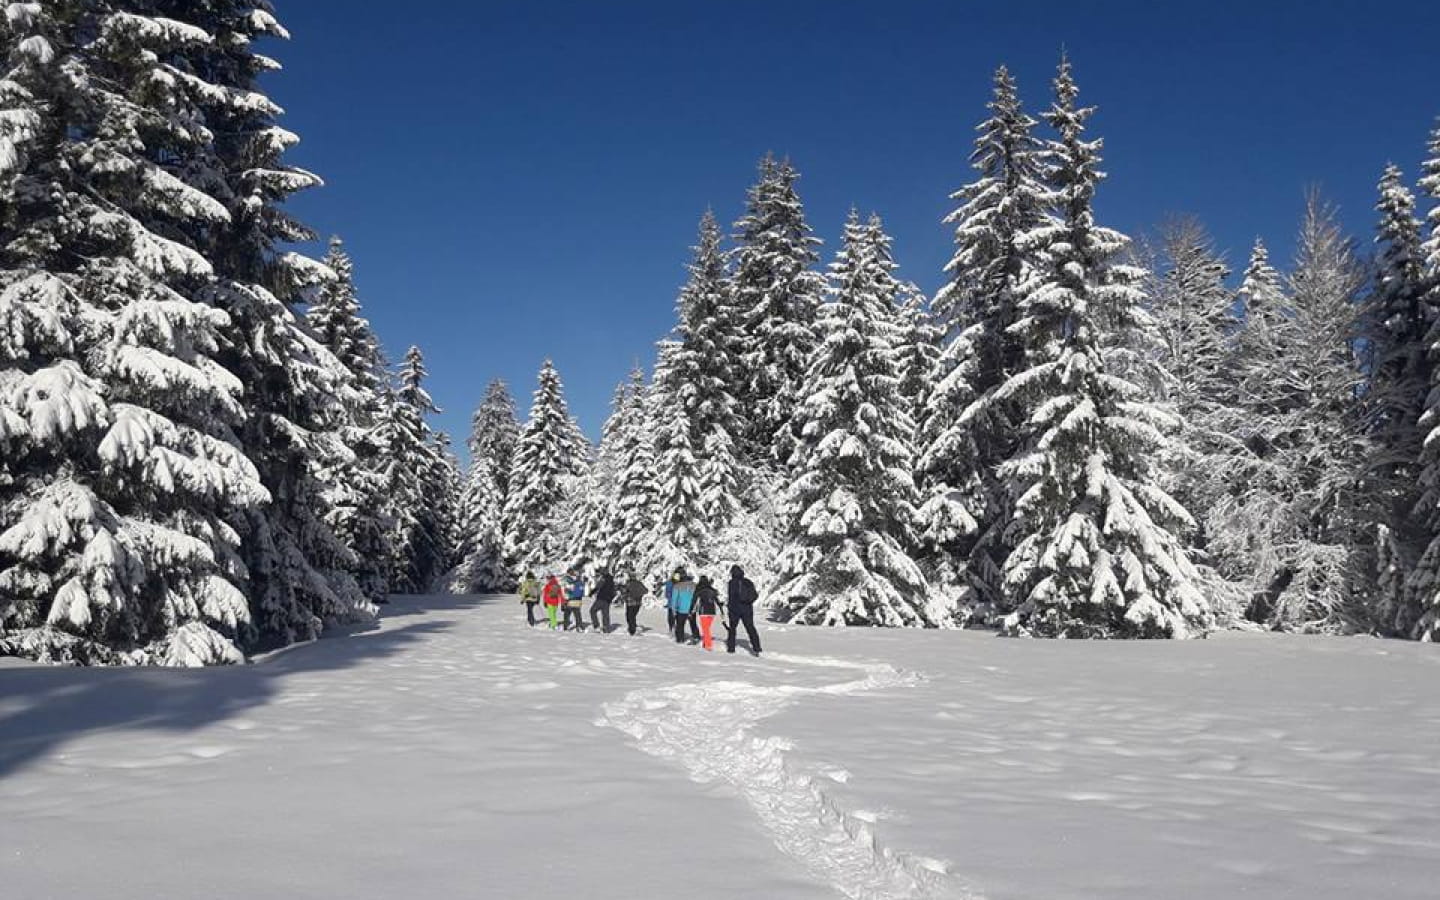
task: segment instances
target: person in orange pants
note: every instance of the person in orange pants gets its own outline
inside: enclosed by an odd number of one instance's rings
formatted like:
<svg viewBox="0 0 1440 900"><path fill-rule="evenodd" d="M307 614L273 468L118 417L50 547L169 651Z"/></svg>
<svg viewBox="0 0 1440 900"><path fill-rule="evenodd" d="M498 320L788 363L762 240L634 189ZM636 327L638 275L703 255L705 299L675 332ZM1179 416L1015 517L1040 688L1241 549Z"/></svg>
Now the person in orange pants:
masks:
<svg viewBox="0 0 1440 900"><path fill-rule="evenodd" d="M707 651L713 650L713 627L720 605L718 592L708 576L702 576L699 581L695 593L702 646Z"/></svg>

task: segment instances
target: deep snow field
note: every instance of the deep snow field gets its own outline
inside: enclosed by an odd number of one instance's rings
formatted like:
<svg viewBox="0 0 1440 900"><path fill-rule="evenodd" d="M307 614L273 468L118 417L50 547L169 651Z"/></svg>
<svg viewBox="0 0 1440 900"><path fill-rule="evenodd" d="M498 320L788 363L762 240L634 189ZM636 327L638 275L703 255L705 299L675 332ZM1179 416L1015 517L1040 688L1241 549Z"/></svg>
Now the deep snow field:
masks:
<svg viewBox="0 0 1440 900"><path fill-rule="evenodd" d="M0 664L0 896L17 900L181 898L565 898L989 898L993 900L1244 898L1248 900L1434 900L1440 887L1440 647L1395 642L1234 634L1181 643L1029 642L973 633L763 627L763 659L676 646L662 634L561 634L527 628L514 598L397 597L378 628L281 652L248 667L204 670L83 670ZM663 625L663 612L647 609L641 622Z"/></svg>

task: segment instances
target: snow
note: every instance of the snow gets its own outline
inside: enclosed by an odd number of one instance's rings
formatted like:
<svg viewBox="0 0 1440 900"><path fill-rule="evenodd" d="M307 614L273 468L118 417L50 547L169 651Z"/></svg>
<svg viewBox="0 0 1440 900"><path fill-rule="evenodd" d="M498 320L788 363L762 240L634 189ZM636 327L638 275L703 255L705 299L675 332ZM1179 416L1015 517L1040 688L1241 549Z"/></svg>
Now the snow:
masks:
<svg viewBox="0 0 1440 900"><path fill-rule="evenodd" d="M1231 633L1193 642L1024 641L977 632L763 626L771 654L759 660L677 646L663 634L560 634L528 629L514 597L396 597L378 626L278 652L251 666L193 670L54 668L0 661L0 808L5 809L0 875L8 896L125 900L169 896L321 898L357 896L596 898L756 896L773 900L929 898L1171 900L1244 896L1261 900L1429 899L1440 856L1440 704L1433 690L1440 659L1429 644Z"/></svg>

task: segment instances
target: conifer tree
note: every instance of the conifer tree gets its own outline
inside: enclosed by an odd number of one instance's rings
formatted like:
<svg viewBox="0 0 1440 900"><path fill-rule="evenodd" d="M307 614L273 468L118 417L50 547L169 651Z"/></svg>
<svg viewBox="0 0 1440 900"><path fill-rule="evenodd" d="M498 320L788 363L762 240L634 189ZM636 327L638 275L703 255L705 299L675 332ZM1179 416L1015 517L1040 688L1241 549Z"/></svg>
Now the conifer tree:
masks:
<svg viewBox="0 0 1440 900"><path fill-rule="evenodd" d="M1367 497L1373 507L1368 516L1377 523L1378 568L1370 594L1373 623L1384 632L1406 634L1412 625L1413 611L1405 599L1404 580L1426 541L1425 520L1415 515L1423 444L1420 422L1433 373L1425 340L1435 322L1435 312L1425 296L1427 288L1421 246L1421 226L1415 214L1415 202L1398 167L1388 165L1379 183L1377 242L1379 250L1373 288L1366 297L1364 314L1369 376L1363 404L1365 425L1373 440L1372 454L1366 465Z"/></svg>
<svg viewBox="0 0 1440 900"><path fill-rule="evenodd" d="M785 497L786 543L779 560L780 575L769 600L784 620L817 625L930 625L924 576L904 550L905 526L915 518L910 437L913 431L897 374L897 346L904 335L894 312L897 292L888 241L876 218L864 226L853 210L846 224L843 246L831 270L832 299L821 307L819 332L823 337L808 375L804 398L796 412L797 446L789 465L796 475Z"/></svg>
<svg viewBox="0 0 1440 900"><path fill-rule="evenodd" d="M744 341L721 246L722 234L713 214L707 211L702 218L688 279L677 300L680 342L668 362L674 423L685 427L687 448L696 459L699 497L704 498L706 515L694 524L700 528L697 540L704 541L707 535L730 524L741 506L740 492L745 479L735 454L735 442L743 429L734 392L745 369L740 356ZM661 439L679 440L667 432Z"/></svg>
<svg viewBox="0 0 1440 900"><path fill-rule="evenodd" d="M174 171L189 187L209 195L228 211L226 220L186 234L194 248L213 264L215 275L193 294L231 318L220 359L245 385L246 418L236 434L271 495L272 503L231 518L240 534L255 628L253 641L283 642L316 636L326 622L369 617L374 610L352 576L354 556L331 529L321 472L334 468L347 454L339 433L348 402L335 402L350 389L343 365L315 339L296 312L305 292L331 277L323 266L282 246L315 238L311 231L280 208L290 194L321 183L317 176L284 163L283 155L299 138L276 124L281 110L261 92L257 78L279 64L254 50L255 41L288 37L266 0L207 0L170 6L173 18L203 30L212 39L185 43L166 62L163 76L181 87L197 107L194 118L170 113L166 119L202 127L210 139L195 152L175 159Z"/></svg>
<svg viewBox="0 0 1440 900"><path fill-rule="evenodd" d="M460 548L465 541L463 515L460 504L464 493L464 482L459 461L453 452L450 436L444 432L433 431L431 437L435 461L428 475L427 493L432 499L432 514L439 551L435 575L447 571L461 561Z"/></svg>
<svg viewBox="0 0 1440 900"><path fill-rule="evenodd" d="M327 509L326 522L352 552L355 561L353 571L362 590L373 602L383 602L388 589L388 563L394 552L387 542L393 526L386 517L385 480L381 473L385 449L381 443L380 427L386 415L384 386L385 366L379 343L368 321L360 315L360 306L353 279L353 264L339 237L333 237L324 263L335 277L319 285L313 293L306 318L319 340L336 356L349 375L351 391L346 394L347 405L339 433L350 454L317 474L324 487Z"/></svg>
<svg viewBox="0 0 1440 900"><path fill-rule="evenodd" d="M494 473L490 471L490 460L485 454L472 457L458 506L458 532L460 540L456 550L461 561L450 579L449 589L452 593L465 594L509 591L514 587L515 577L505 563L499 491Z"/></svg>
<svg viewBox="0 0 1440 900"><path fill-rule="evenodd" d="M495 478L502 506L507 494L509 473L520 429L513 398L505 381L497 378L489 383L485 396L473 414L471 434L467 446L472 459L484 455Z"/></svg>
<svg viewBox="0 0 1440 900"><path fill-rule="evenodd" d="M631 372L630 389L622 419L617 426L617 475L609 520L606 530L606 558L615 571L627 570L646 571L651 560L658 509L655 454L657 443L643 372L638 367Z"/></svg>
<svg viewBox="0 0 1440 900"><path fill-rule="evenodd" d="M900 284L897 312L903 331L897 354L897 364L900 377L900 390L912 419L918 427L922 421L931 386L940 359L941 335L925 295L913 283Z"/></svg>
<svg viewBox="0 0 1440 900"><path fill-rule="evenodd" d="M757 464L774 464L792 413L816 343L814 314L824 291L824 277L813 270L820 241L811 234L795 184L799 176L791 164L768 155L760 163L759 181L749 190L746 214L735 223L737 246L732 255L734 303L742 317L746 342L740 354L745 378L737 398L750 413L745 443L748 456Z"/></svg>
<svg viewBox="0 0 1440 900"><path fill-rule="evenodd" d="M1159 339L1160 362L1168 374L1167 395L1187 421L1201 418L1215 405L1232 405L1236 398L1227 394L1234 377L1227 369L1233 361L1231 343L1237 323L1233 314L1235 299L1225 282L1230 273L1198 219L1180 218L1165 224L1161 233L1162 269L1155 279L1150 301L1155 331Z"/></svg>
<svg viewBox="0 0 1440 900"><path fill-rule="evenodd" d="M1165 446L1178 421L1146 400L1140 388L1106 369L1102 327L1133 327L1143 295L1133 284L1134 274L1113 261L1128 243L1122 234L1095 225L1091 203L1099 180L1099 141L1084 138L1085 123L1094 110L1076 106L1078 94L1068 60L1062 59L1055 81L1055 100L1045 117L1058 136L1050 146L1053 218L1025 236L1044 260L1022 284L1014 333L1021 340L1023 366L976 402L977 413L1004 401L1025 410L1018 450L998 467L1013 496L1016 545L1003 564L1004 586L1015 612L1006 620L1009 629L1045 636L1185 637L1208 625L1208 608L1197 587L1198 577L1176 532L1190 524L1190 516L1159 487L1152 460Z"/></svg>
<svg viewBox="0 0 1440 900"><path fill-rule="evenodd" d="M618 499L618 483L621 465L621 448L632 387L628 378L618 384L612 397L611 412L602 427L601 438L594 463L579 484L580 500L567 556L576 561L594 561L614 571L614 564L608 555L610 544L609 530Z"/></svg>
<svg viewBox="0 0 1440 900"><path fill-rule="evenodd" d="M1247 308L1237 369L1240 397L1225 427L1233 450L1223 464L1211 467L1217 482L1208 492L1214 500L1206 512L1210 546L1220 562L1229 561L1228 576L1241 579L1252 593L1246 616L1280 629L1336 629L1350 613L1346 608L1361 569L1356 550L1373 545L1360 503L1360 475L1369 451L1360 420L1361 369L1356 358L1360 294L1367 276L1350 243L1341 233L1333 210L1313 195L1308 200L1294 269L1284 289L1276 289L1263 256L1241 287Z"/></svg>
<svg viewBox="0 0 1440 900"><path fill-rule="evenodd" d="M1419 467L1420 498L1414 513L1426 526L1431 542L1407 579L1406 590L1407 602L1398 627L1409 626L1409 633L1419 639L1429 641L1440 640L1440 321L1436 321L1425 338L1431 367L1431 384L1419 425L1424 438ZM1432 133L1419 184L1421 192L1430 202L1420 251L1425 282L1425 301L1432 312L1440 309L1440 125Z"/></svg>
<svg viewBox="0 0 1440 900"><path fill-rule="evenodd" d="M696 572L702 562L701 549L706 537L706 514L701 504L700 466L692 449L692 421L686 413L686 396L694 390L682 365L685 357L683 344L667 343L662 345L651 390L648 419L653 423L655 450L653 479L655 522L651 546L643 557L651 570L674 571L677 567Z"/></svg>
<svg viewBox="0 0 1440 900"><path fill-rule="evenodd" d="M1023 111L1013 78L1003 66L995 74L990 118L981 124L970 161L979 177L951 196L961 204L945 221L955 227L955 252L946 269L951 279L932 301L934 322L943 343L925 406L919 467L923 486L925 536L942 582L967 581L978 590L980 599L992 603L1001 601L1000 566L1014 542L1006 533L1011 518L1007 493L995 474L999 462L1012 454L1021 413L1008 402L996 401L975 409L973 401L992 392L1020 367L1022 346L1013 328L1019 319L1020 286L1039 263L1032 235L1046 220L1047 186L1043 183L1045 148L1032 133L1037 122Z"/></svg>
<svg viewBox="0 0 1440 900"><path fill-rule="evenodd" d="M388 406L388 417L379 430L385 451L383 471L388 516L393 529L389 539L393 554L390 563L390 584L397 593L423 593L447 567L446 537L444 530L441 473L445 465L426 418L438 411L423 385L426 372L421 351L413 345L407 352L399 373L399 386Z"/></svg>
<svg viewBox="0 0 1440 900"><path fill-rule="evenodd" d="M12 3L0 28L8 54L0 84L0 192L6 198L0 228L0 652L66 662L198 665L241 661L238 645L251 619L235 533L225 519L262 508L271 498L253 465L233 443L232 433L245 419L242 382L219 362L233 323L225 313L194 301L193 294L214 272L188 236L229 226L232 210L180 177L210 139L184 87L165 75L165 61L213 37L189 24L119 11L111 5Z"/></svg>
<svg viewBox="0 0 1440 900"><path fill-rule="evenodd" d="M522 430L514 455L510 476L510 493L506 502L507 556L519 566L532 568L559 567L568 542L570 525L563 517L577 487L576 478L585 472L588 461L588 445L568 411L561 378L548 358L541 368L528 419Z"/></svg>

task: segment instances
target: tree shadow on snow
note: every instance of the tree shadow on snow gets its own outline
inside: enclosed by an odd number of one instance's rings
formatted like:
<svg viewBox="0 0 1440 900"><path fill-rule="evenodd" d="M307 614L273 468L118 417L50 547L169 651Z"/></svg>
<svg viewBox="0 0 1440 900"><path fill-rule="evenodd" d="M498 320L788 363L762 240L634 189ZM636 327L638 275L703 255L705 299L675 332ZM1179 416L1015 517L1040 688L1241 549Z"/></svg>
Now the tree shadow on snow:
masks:
<svg viewBox="0 0 1440 900"><path fill-rule="evenodd" d="M280 679L312 672L343 670L396 655L430 635L450 629L456 621L445 614L472 609L498 599L484 596L395 597L381 612L382 621L419 616L439 616L434 620L381 629L378 623L334 628L319 640L268 653L252 665L202 669L34 667L0 669L0 779L42 759L55 748L84 734L112 728L143 729L182 732L210 725L267 703L277 692Z"/></svg>

